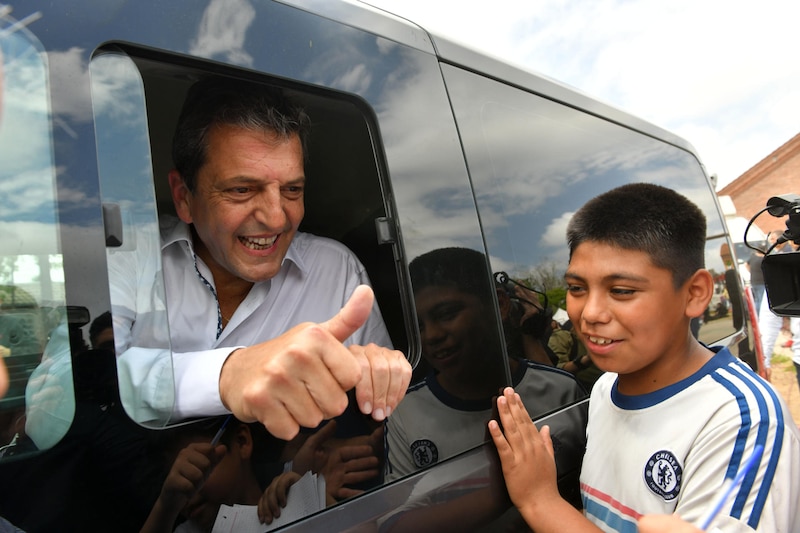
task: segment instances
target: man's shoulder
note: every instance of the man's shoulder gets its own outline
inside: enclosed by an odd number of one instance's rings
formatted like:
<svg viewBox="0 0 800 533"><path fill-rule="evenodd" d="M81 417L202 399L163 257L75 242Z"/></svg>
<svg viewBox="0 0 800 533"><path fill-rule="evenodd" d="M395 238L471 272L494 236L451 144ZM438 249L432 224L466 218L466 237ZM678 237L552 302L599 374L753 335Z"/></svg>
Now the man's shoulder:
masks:
<svg viewBox="0 0 800 533"><path fill-rule="evenodd" d="M289 256L300 262L315 261L322 259L333 260L355 261L360 264L355 254L346 246L340 242L333 239L304 232L297 232L294 237L290 247Z"/></svg>

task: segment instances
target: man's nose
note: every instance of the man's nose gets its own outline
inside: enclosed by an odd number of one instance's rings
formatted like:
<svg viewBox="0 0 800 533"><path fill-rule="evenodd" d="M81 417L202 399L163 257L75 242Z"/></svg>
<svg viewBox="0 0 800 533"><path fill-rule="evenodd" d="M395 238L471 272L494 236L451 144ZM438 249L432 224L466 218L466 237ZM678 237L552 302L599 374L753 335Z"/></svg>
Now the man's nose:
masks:
<svg viewBox="0 0 800 533"><path fill-rule="evenodd" d="M272 230L279 230L284 228L287 220L287 216L285 212L281 194L279 189L268 188L257 195L254 207L254 217L259 223Z"/></svg>

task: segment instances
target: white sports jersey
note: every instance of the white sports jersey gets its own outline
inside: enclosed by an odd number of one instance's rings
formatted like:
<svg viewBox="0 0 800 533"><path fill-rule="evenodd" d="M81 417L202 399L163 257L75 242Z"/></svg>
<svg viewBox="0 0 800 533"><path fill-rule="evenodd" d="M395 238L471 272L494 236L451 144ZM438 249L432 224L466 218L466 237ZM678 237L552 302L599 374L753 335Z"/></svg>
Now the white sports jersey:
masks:
<svg viewBox="0 0 800 533"><path fill-rule="evenodd" d="M492 416L491 399L467 401L452 396L440 386L434 375L430 374L426 379L411 387L402 401L387 420L385 437L388 458L386 480L393 480L465 451L489 439L487 425ZM544 414L586 397L586 393L570 373L526 360L519 360L519 364L512 381L532 417ZM584 444L585 410L577 409L573 416L560 422L564 427L550 427L555 440L559 438L559 429L563 433L570 431L569 438L562 436L565 446L572 448L578 447L581 454Z"/></svg>
<svg viewBox="0 0 800 533"><path fill-rule="evenodd" d="M617 391L617 374L607 373L595 384L590 399L586 449L581 475L581 490L586 516L604 531L637 532L636 520L644 513L677 514L695 525L700 524L723 492L723 485L734 477L759 444L765 446L761 460L734 492L712 525L725 532L753 531L797 533L800 526L800 434L779 394L726 349L722 349L694 375L661 390L640 396L626 396Z"/></svg>

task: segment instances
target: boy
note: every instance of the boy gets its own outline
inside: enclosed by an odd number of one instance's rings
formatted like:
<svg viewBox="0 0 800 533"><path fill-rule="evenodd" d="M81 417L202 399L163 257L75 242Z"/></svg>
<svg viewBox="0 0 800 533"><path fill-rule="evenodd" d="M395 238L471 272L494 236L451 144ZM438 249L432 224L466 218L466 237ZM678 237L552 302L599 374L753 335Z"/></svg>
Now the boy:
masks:
<svg viewBox="0 0 800 533"><path fill-rule="evenodd" d="M706 229L703 213L689 200L671 190L651 184L630 184L612 190L590 201L574 215L567 229L570 259L566 276L568 314L597 367L607 372L596 383L591 393L586 451L580 478L584 515L561 500L555 487L549 429L536 430L517 395L509 388L497 402L503 431L495 420L488 425L500 456L509 494L530 527L540 533L550 531L636 531L636 520L644 514L678 514L691 524L699 525L717 500L726 481L732 479L759 444L764 446L763 456L712 523L719 531L800 531L800 434L775 390L724 348L711 350L697 341L690 332L690 321L704 312L713 291L713 279L703 265Z"/></svg>

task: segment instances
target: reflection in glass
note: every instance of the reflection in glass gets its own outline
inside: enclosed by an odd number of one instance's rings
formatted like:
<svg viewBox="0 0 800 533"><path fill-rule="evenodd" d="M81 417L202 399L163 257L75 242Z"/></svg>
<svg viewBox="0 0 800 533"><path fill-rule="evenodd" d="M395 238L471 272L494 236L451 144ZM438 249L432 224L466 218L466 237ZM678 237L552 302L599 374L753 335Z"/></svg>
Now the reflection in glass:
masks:
<svg viewBox="0 0 800 533"><path fill-rule="evenodd" d="M115 346L117 357L120 396L125 409L135 421L160 427L168 422L174 402L174 392L170 345L161 262L161 247L145 107L144 87L138 69L126 54L110 52L95 56L90 65L97 144L101 195L106 212L117 216L122 230L107 251ZM151 379L154 374L160 375L157 388L139 386L146 379ZM136 346L130 345L135 337Z"/></svg>
<svg viewBox="0 0 800 533"><path fill-rule="evenodd" d="M523 280L533 288L547 293L551 304L560 308L564 301L563 274L567 263L566 226L573 213L588 200L609 189L630 182L652 182L669 187L696 201L708 218L708 235L722 235L722 225L700 165L689 152L597 117L512 87L500 84L454 67L444 67L473 183L493 270L506 270L512 278ZM732 314L721 313L696 324L701 341L710 343L735 333ZM720 246L727 241L723 237L708 242L705 265L724 283L724 273L728 270Z"/></svg>
<svg viewBox="0 0 800 533"><path fill-rule="evenodd" d="M502 366L498 364L504 357L495 318L494 294L501 296L501 313L505 322L512 306L504 305L505 289L492 283L485 254L465 248L445 248L432 251L413 260L409 266L413 286L424 359L431 370L424 380L411 389L387 422L388 470L386 479L395 479L453 456L485 441L487 421L492 417L492 400L501 388L505 378ZM572 377L545 364L536 363L519 355L508 358L513 385L525 400L531 416L538 417L585 397L585 391ZM566 440L580 449L582 438L576 433ZM580 433L583 424L571 426Z"/></svg>
<svg viewBox="0 0 800 533"><path fill-rule="evenodd" d="M52 447L64 435L72 422L75 405L63 404L59 399L73 397L68 320L65 304L63 268L59 245L55 201L55 180L46 67L41 43L22 24L0 13L0 190L4 203L0 219L0 365L4 364L8 373L8 387L0 403L0 457L12 457L25 451Z"/></svg>

